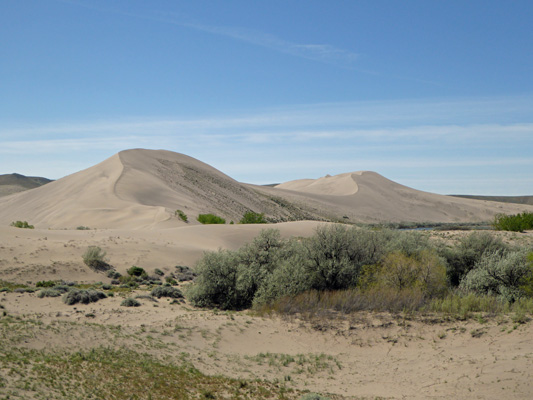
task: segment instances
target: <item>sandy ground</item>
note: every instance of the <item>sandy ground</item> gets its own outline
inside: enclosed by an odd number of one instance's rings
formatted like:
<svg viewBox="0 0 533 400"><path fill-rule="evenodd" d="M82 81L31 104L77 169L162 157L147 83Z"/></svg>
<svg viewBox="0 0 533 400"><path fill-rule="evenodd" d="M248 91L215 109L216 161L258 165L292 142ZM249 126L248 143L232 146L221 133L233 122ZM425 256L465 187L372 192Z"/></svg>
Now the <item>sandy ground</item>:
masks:
<svg viewBox="0 0 533 400"><path fill-rule="evenodd" d="M38 321L55 329L42 329L28 335L24 347L43 349L87 349L112 343L117 346L147 346L145 350L162 357L187 355L188 359L203 372L241 378L276 380L284 382L290 387L340 395L350 398L385 398L528 399L533 396L533 323L514 324L511 316L467 321L447 321L442 316L428 321L388 315L360 313L331 320L306 321L254 315L246 312L220 312L196 309L186 303L173 303L165 298L155 302L141 298L140 308L122 308L120 294L89 305L66 306L59 298L38 298L36 293L0 293L0 305L11 315ZM264 229L265 225L226 226L196 226L148 231L138 230L35 230L0 227L0 280L34 284L40 280L61 280L84 282L110 281L103 274L92 271L83 264L81 255L88 245L98 245L107 251L109 261L122 273L132 265L142 266L151 274L156 267L168 273L177 265L193 265L205 250L240 247ZM285 236L307 236L312 234L318 222L294 222L274 226ZM505 240L516 243L531 242L532 232L525 234L501 233ZM437 237L451 241L467 232L434 232ZM124 334L117 338L113 336L119 326Z"/></svg>
<svg viewBox="0 0 533 400"><path fill-rule="evenodd" d="M285 381L289 387L342 395L347 398L486 399L530 399L533 393L533 324L515 325L507 318L491 319L483 323L475 321L446 321L441 318L430 322L386 315L361 313L337 320L304 321L254 316L247 313L224 313L196 310L186 304L173 304L165 299L154 302L141 299L142 306L135 309L120 307L121 297L117 296L88 305L67 306L58 298L38 299L35 294L1 293L0 302L10 314L41 321L55 329L40 330L29 335L24 344L26 348L75 350L107 345L138 347L149 336L150 343L159 345L147 346L145 350L158 356L178 356L186 353L189 360L203 372L241 378ZM121 339L114 338L112 332L118 325L121 330Z"/></svg>

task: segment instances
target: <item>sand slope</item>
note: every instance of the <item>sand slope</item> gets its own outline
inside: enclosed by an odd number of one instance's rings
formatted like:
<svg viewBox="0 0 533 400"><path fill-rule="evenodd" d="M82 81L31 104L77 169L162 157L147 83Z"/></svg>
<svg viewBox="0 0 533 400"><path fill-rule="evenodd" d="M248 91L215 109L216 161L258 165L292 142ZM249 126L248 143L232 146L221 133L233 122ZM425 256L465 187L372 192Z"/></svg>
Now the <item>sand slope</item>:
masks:
<svg viewBox="0 0 533 400"><path fill-rule="evenodd" d="M213 213L237 223L246 211L262 212L273 221L310 220L357 222L411 221L418 222L459 222L491 220L497 213L514 213L533 210L533 206L498 203L438 195L415 190L393 182L374 172L356 172L324 177L316 180L308 179L284 183L273 188L240 183L208 165L185 155L168 151L135 149L123 151L92 167L40 187L0 199L0 225L9 225L12 221L25 220L39 228L72 229L82 225L92 228L137 229L167 228L187 225L173 214L180 208L189 218L189 225L197 224L196 217L201 213Z"/></svg>

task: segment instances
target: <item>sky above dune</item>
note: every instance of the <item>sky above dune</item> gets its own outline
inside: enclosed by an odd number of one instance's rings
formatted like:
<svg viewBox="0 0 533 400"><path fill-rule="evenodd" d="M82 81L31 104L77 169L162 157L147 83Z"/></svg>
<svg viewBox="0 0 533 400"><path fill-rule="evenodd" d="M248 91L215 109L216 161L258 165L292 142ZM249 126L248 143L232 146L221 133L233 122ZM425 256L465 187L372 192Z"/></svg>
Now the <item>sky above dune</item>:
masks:
<svg viewBox="0 0 533 400"><path fill-rule="evenodd" d="M372 169L394 181L417 189L444 194L533 195L533 2L528 0L406 1L302 1L24 0L0 1L0 174L13 172L56 179L89 167L122 150L132 148L168 149L194 157L243 182L262 184Z"/></svg>

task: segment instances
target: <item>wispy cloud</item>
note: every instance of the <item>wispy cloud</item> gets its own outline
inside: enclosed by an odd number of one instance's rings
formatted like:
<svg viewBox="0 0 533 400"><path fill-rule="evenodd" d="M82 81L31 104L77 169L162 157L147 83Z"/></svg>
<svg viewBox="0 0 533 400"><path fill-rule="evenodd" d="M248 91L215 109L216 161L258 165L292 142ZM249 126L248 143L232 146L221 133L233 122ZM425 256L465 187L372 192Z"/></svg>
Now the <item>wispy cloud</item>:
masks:
<svg viewBox="0 0 533 400"><path fill-rule="evenodd" d="M343 49L327 43L299 43L284 39L273 34L249 28L202 23L182 14L171 12L155 12L140 14L122 9L98 6L81 2L76 0L55 0L61 2L102 12L117 14L135 18L161 22L229 38L239 41L266 48L289 55L344 67L352 67L359 55L351 50Z"/></svg>
<svg viewBox="0 0 533 400"><path fill-rule="evenodd" d="M291 42L271 34L255 30L236 27L207 25L196 22L188 22L176 14L171 18L165 17L166 21L180 26L231 38L240 41L267 48L287 54L308 59L347 67L352 66L358 57L357 53L344 49L338 48L329 44L304 44Z"/></svg>
<svg viewBox="0 0 533 400"><path fill-rule="evenodd" d="M460 179L462 171L469 171L471 179L504 180L504 176L512 176L507 186L497 193L487 185L486 194L527 194L517 183L528 184L533 166L533 158L529 151L533 146L533 122L530 111L533 107L533 100L530 96L504 99L463 99L451 100L318 104L295 106L230 115L195 118L137 118L102 121L77 121L5 127L0 128L0 173L18 172L43 175L58 179L58 165L63 161L65 175L90 166L121 150L138 147L167 149L187 154L214 166L238 180L256 183L264 183L314 177L358 170L374 170L402 183L427 181L418 189L435 191L430 185L439 180L446 182L447 176L452 173ZM466 192L450 183L448 187L441 187L440 192Z"/></svg>

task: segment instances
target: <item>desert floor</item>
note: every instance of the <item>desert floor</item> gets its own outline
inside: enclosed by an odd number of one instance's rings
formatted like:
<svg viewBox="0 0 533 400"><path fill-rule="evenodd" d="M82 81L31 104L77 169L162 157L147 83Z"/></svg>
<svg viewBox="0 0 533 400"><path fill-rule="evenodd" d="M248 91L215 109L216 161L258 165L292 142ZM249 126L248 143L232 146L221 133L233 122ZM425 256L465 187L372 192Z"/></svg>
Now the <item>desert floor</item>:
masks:
<svg viewBox="0 0 533 400"><path fill-rule="evenodd" d="M518 322L513 315L501 316L475 315L464 321L441 315L399 315L363 313L325 318L298 319L256 314L247 311L227 312L194 308L185 301L139 299L141 307L124 307L119 305L125 296L148 295L148 291L138 290L132 293L115 295L88 305L65 305L60 298L38 298L36 293L0 292L0 326L3 345L0 355L0 398L73 398L41 383L32 386L28 381L37 371L17 372L17 363L8 357L12 351L77 352L100 348L147 353L166 362L188 362L205 374L250 380L260 379L296 391L287 393L285 398L297 398L305 391L318 392L331 398L364 399L384 398L529 399L533 397L533 322ZM90 231L36 230L0 228L0 280L35 285L38 280L64 280L88 283L111 281L104 274L93 272L82 263L81 255L88 245L97 245L106 250L111 263L122 273L132 265L142 266L151 274L156 267L168 273L177 265L193 265L205 249L237 248L255 236L263 227L193 227L189 230L131 231L94 230ZM305 236L312 233L315 222L279 225L283 234ZM531 243L533 235L504 233L505 240L517 243ZM450 241L464 232L438 232L433 234ZM203 238L203 246L197 246L199 236ZM139 393L139 398L150 398Z"/></svg>

